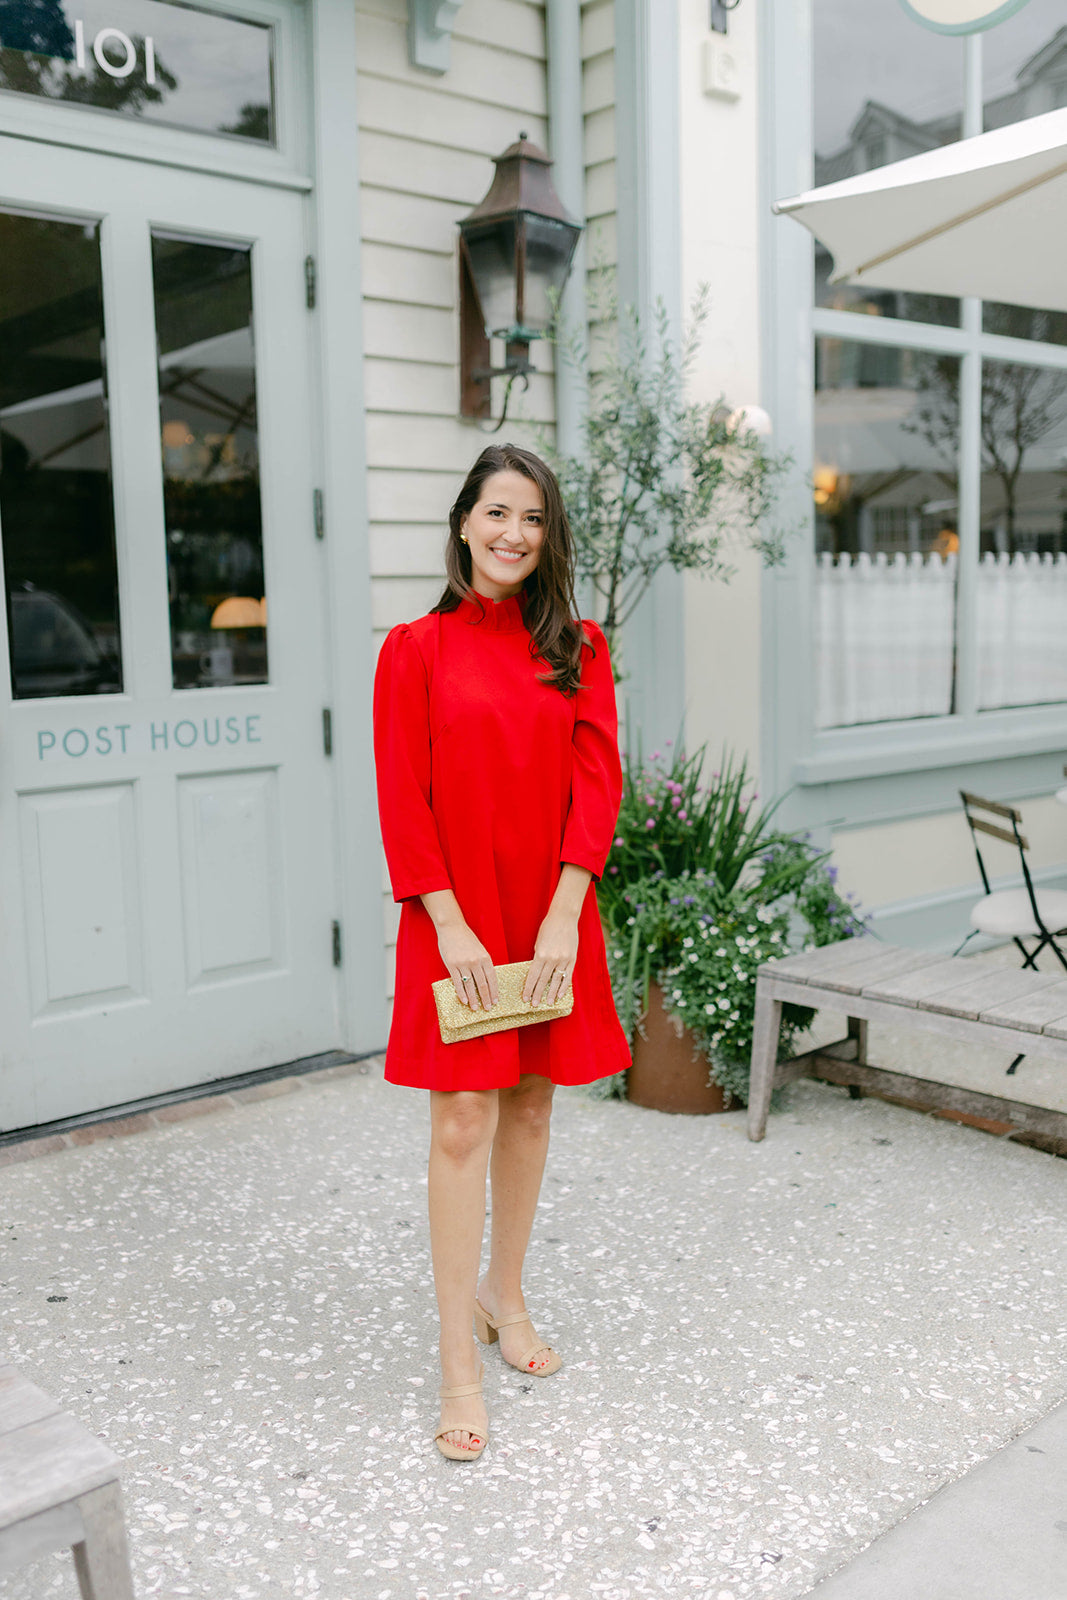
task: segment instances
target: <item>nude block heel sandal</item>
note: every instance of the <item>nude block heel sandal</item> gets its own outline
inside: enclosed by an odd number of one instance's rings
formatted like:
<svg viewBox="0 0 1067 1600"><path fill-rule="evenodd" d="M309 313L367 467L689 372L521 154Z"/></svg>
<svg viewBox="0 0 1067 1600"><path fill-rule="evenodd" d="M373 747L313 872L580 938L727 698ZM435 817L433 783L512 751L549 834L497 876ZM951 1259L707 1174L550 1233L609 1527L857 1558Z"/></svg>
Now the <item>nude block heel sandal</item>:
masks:
<svg viewBox="0 0 1067 1600"><path fill-rule="evenodd" d="M528 1375L546 1377L558 1371L562 1364L560 1356L542 1341L538 1337L527 1312L506 1315L494 1320L476 1298L474 1314L476 1335L482 1343L489 1344L499 1339L499 1329L524 1322L528 1323L533 1340L518 1363L509 1361L512 1366ZM530 1366L530 1362L546 1350L551 1358L545 1367L539 1369Z"/></svg>
<svg viewBox="0 0 1067 1600"><path fill-rule="evenodd" d="M438 1450L449 1459L467 1461L477 1459L484 1450L488 1440L488 1430L477 1425L460 1421L439 1428L434 1437ZM442 1386L439 1390L439 1396L442 1400L459 1398L481 1393L484 1368L482 1363L478 1383L454 1386ZM474 1449L457 1447L446 1441L443 1436L448 1433L466 1431L473 1437L478 1436L481 1440L480 1448Z"/></svg>

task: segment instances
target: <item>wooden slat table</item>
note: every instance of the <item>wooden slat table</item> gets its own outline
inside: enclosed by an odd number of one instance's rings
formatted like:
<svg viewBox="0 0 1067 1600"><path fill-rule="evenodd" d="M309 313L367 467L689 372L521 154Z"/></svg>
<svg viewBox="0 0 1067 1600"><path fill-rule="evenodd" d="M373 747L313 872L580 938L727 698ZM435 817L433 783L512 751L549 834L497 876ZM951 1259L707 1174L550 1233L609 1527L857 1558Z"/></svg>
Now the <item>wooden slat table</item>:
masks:
<svg viewBox="0 0 1067 1600"><path fill-rule="evenodd" d="M968 958L941 958L861 937L767 962L758 972L748 1120L749 1139L763 1139L772 1089L804 1074L847 1086L858 1094L865 1089L923 1109L949 1110L1007 1125L1012 1129L1067 1145L1067 1114L1000 1097L877 1068L867 1063L867 1026L872 1020L897 1028L914 1027L1020 1054L1044 1055L1067 1061L1067 981L1055 975L1016 968L981 968ZM784 1002L847 1013L848 1037L786 1063L776 1062L782 1009Z"/></svg>
<svg viewBox="0 0 1067 1600"><path fill-rule="evenodd" d="M0 1576L64 1547L71 1547L82 1600L134 1600L119 1481L120 1461L100 1440L12 1367L0 1364Z"/></svg>

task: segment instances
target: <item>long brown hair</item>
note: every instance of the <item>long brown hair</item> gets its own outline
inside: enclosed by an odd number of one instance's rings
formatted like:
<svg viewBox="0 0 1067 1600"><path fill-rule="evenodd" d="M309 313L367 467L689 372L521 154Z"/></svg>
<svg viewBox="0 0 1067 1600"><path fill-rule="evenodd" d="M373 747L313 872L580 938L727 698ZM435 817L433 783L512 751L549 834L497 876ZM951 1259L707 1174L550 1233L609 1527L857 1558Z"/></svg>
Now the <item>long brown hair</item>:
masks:
<svg viewBox="0 0 1067 1600"><path fill-rule="evenodd" d="M472 466L449 514L449 534L445 557L447 586L432 611L442 613L454 611L465 597L485 604L471 585L472 563L469 547L461 539L462 522L479 500L486 479L499 472L513 470L533 482L540 490L543 506L543 537L537 565L524 584L524 622L531 637L530 654L544 660L552 670L538 679L572 696L580 685L581 647L587 637L575 617L574 574L574 544L557 477L537 455L514 444L486 446Z"/></svg>

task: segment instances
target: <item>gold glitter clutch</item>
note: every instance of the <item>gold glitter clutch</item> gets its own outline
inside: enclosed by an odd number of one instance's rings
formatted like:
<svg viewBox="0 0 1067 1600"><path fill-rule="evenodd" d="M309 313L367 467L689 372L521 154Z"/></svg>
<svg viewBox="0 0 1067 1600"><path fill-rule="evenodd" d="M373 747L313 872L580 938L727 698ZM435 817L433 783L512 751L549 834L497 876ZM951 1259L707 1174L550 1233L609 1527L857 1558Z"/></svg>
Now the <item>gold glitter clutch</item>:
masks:
<svg viewBox="0 0 1067 1600"><path fill-rule="evenodd" d="M495 966L499 1000L490 1010L470 1008L459 1000L451 978L435 981L432 985L442 1041L448 1044L508 1029L556 1019L570 1014L574 1003L573 988L569 985L557 1003L535 1005L522 999L522 990L532 962L522 961Z"/></svg>

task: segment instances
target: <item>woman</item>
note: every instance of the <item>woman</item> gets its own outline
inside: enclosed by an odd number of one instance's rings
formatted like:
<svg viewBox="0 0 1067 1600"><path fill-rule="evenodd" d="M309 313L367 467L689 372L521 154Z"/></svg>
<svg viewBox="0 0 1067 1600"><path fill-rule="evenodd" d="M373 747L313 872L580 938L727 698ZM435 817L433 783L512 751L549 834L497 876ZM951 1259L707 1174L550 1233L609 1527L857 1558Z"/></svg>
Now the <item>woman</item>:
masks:
<svg viewBox="0 0 1067 1600"><path fill-rule="evenodd" d="M560 1367L560 1358L537 1337L526 1311L521 1278L545 1161L554 1086L589 1082L627 1067L630 1055L612 1001L593 881L603 873L622 795L613 676L604 635L594 623L573 620L573 541L556 479L540 458L511 444L484 449L450 513L445 590L431 614L390 631L379 658L374 699L375 746L382 831L394 897L401 905L393 1018L386 1057L387 1080L430 1090L429 1222L439 1312L442 1410L436 1443L449 1459L471 1460L483 1451L488 1433L471 1314L482 1342L499 1341L504 1359L529 1375L548 1376ZM553 1004L573 982L574 1006L569 1016L443 1045L431 985L450 977L462 1003L479 1011L498 1000L495 965L532 959L523 999ZM489 1268L478 1281L488 1166L493 1187Z"/></svg>

